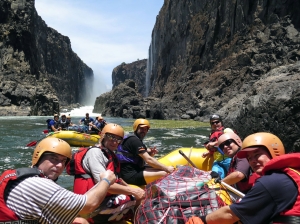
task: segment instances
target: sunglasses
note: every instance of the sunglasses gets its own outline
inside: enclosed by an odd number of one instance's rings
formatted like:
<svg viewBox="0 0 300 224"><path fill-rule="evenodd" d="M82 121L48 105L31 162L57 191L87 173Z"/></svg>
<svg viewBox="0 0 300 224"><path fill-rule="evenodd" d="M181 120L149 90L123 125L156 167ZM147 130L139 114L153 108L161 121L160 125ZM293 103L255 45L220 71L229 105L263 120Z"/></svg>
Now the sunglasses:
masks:
<svg viewBox="0 0 300 224"><path fill-rule="evenodd" d="M216 122L211 122L211 125L220 123L220 121L214 121Z"/></svg>
<svg viewBox="0 0 300 224"><path fill-rule="evenodd" d="M115 137L115 136L111 134L107 134L106 132L105 136L109 139L108 140L116 142L119 144L123 141L123 138L119 137Z"/></svg>
<svg viewBox="0 0 300 224"><path fill-rule="evenodd" d="M232 139L229 139L225 141L219 145L219 148L223 151L225 146L230 146L232 142L233 143L234 143L236 142Z"/></svg>

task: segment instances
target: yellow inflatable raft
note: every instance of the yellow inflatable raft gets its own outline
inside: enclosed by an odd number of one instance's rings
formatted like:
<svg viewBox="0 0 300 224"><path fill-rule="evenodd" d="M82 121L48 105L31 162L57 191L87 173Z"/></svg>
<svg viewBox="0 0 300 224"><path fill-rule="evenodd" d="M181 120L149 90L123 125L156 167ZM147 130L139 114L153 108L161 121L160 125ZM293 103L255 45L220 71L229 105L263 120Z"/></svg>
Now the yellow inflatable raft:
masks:
<svg viewBox="0 0 300 224"><path fill-rule="evenodd" d="M211 170L214 159L213 157L209 156L205 158L202 157L202 154L208 150L205 148L177 148L179 149L174 150L168 154L158 159L158 161L162 163L167 166L174 166L174 167L182 165L186 165L193 166L179 153L180 149L193 163L198 169L202 170L207 171Z"/></svg>
<svg viewBox="0 0 300 224"><path fill-rule="evenodd" d="M98 141L100 137L99 135L92 135L84 133L82 133L74 131L57 131L47 137L52 137L59 138L65 141L71 145L69 146L82 147L86 147L95 145Z"/></svg>

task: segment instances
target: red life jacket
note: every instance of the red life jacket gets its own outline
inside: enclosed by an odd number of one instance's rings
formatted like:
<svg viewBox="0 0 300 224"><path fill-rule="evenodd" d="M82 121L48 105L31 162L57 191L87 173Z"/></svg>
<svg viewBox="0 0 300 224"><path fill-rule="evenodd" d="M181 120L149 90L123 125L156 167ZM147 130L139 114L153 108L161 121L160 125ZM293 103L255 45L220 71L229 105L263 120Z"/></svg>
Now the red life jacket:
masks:
<svg viewBox="0 0 300 224"><path fill-rule="evenodd" d="M4 171L0 178L0 220L1 222L8 221L13 221L20 220L18 216L10 209L6 206L5 198L5 192L6 188L11 182L16 180L23 179L34 176L41 176L41 175L40 171L36 168L18 168L20 169L15 169Z"/></svg>
<svg viewBox="0 0 300 224"><path fill-rule="evenodd" d="M209 138L209 142L214 142L224 133L224 129L226 129L222 126L223 127L220 127L217 129L211 132Z"/></svg>
<svg viewBox="0 0 300 224"><path fill-rule="evenodd" d="M299 164L300 158L300 153L293 153L291 154L287 154L276 157L269 161L264 168L262 172L263 175L270 172L275 171L282 171L288 175L296 184L298 188L298 196L292 208L288 209L280 213L281 216L300 216L300 162Z"/></svg>
<svg viewBox="0 0 300 224"><path fill-rule="evenodd" d="M73 175L75 176L74 183L74 187L73 189L74 193L80 194L84 194L91 188L95 185L95 182L91 174L86 172L82 166L82 162L88 150L95 147L94 145L93 147L85 148L81 148L72 155L72 158L66 167L66 170L69 175ZM97 148L101 150L107 158L108 159L108 163L106 165L106 169L109 170L113 171L117 177L120 172L120 164L115 154L111 151L103 147L96 147Z"/></svg>
<svg viewBox="0 0 300 224"><path fill-rule="evenodd" d="M246 178L242 180L235 184L235 186L237 189L245 194L252 188L256 180L256 179L260 177L261 176L252 171L250 167L249 168L248 176L247 180ZM233 172L236 171L235 168L237 156L235 155L232 159L229 168L228 172L227 176L228 175Z"/></svg>

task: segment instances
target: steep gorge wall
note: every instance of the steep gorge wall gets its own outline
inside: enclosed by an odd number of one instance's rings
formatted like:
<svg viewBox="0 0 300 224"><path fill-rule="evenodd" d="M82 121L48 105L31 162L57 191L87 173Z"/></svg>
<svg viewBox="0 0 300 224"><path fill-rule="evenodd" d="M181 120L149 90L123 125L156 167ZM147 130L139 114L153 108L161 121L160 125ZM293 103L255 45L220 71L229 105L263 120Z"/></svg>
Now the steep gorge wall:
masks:
<svg viewBox="0 0 300 224"><path fill-rule="evenodd" d="M152 60L151 86L149 95L159 98L163 103L159 105L160 109L165 117L169 116L163 111L177 110L180 115L201 120L207 120L209 114L218 113L224 117L227 124L237 130L242 137L258 131L269 131L275 133L284 141L288 151L295 150L300 152L300 106L299 102L300 92L299 60L300 52L300 16L299 12L300 2L292 0L283 1L279 0L213 1L193 1L165 0L153 30L151 47L156 49L154 55L149 56ZM190 113L191 109L195 113Z"/></svg>
<svg viewBox="0 0 300 224"><path fill-rule="evenodd" d="M176 0L165 0L156 21L152 34L152 39L148 64L150 68L149 97L143 100L139 99L133 105L129 99L124 104L120 104L119 108L126 106L125 114L117 108L113 109L121 113L115 113L108 108L100 108L109 115L128 117L129 110L132 117L143 115L148 118L163 119L191 119L203 121L207 121L210 114L219 112L224 118L225 124L237 130L241 137L260 131L269 131L279 136L283 141L288 151L300 151L300 64L299 60L300 56L300 2L292 0L252 0L214 1L206 0L200 1L188 0L184 1Z"/></svg>
<svg viewBox="0 0 300 224"><path fill-rule="evenodd" d="M2 0L0 3L0 100L0 115L51 115L58 112L60 105L68 105L74 103L84 103L83 100L91 94L86 92L86 84L93 81L93 71L72 51L70 39L62 35L52 28L49 28L38 14L34 6L35 0Z"/></svg>

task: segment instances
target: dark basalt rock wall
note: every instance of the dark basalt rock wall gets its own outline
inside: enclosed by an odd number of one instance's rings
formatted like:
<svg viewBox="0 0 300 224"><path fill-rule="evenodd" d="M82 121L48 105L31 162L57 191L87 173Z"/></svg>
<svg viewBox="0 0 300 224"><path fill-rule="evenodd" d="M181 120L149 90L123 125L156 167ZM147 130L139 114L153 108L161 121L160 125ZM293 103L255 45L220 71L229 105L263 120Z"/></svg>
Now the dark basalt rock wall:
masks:
<svg viewBox="0 0 300 224"><path fill-rule="evenodd" d="M141 111L148 111L145 117L161 119L193 119L203 121L207 121L210 114L215 113L222 115L227 126L234 128L243 138L252 133L260 131L268 131L277 135L284 141L287 151L300 151L300 106L299 102L300 90L299 62L300 54L300 2L292 0L280 1L259 0L229 1L218 0L214 1L206 0L200 1L188 0L184 1L176 0L165 0L156 21L152 34L152 41L149 49L148 72L145 78L150 80L148 94L153 100L144 105L140 105Z"/></svg>
<svg viewBox="0 0 300 224"><path fill-rule="evenodd" d="M1 0L0 3L0 105L0 115L52 115L59 112L60 105L67 105L75 103L84 103L85 97L89 97L90 93L86 94L86 82L93 82L93 71L72 51L70 39L62 35L55 30L47 26L40 16L38 16L34 6L34 0Z"/></svg>
<svg viewBox="0 0 300 224"><path fill-rule="evenodd" d="M113 84L112 88L114 89L115 87L129 79L130 79L134 80L137 86L137 91L143 95L144 97L145 95L146 70L147 66L147 59L143 59L129 64L123 63L115 68L114 69L112 73L112 84Z"/></svg>

